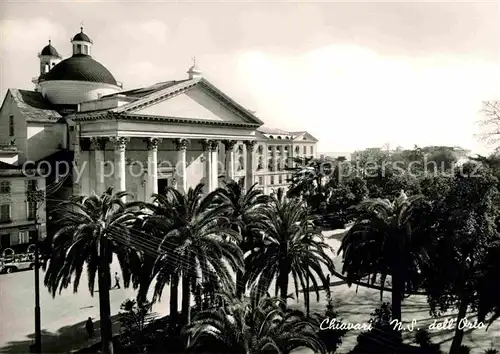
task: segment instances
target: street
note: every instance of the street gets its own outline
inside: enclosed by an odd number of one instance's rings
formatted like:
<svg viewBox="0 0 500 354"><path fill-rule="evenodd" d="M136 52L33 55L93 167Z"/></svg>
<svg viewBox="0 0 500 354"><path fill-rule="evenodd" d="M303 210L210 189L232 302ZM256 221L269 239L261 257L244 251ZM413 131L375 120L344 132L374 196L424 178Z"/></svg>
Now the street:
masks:
<svg viewBox="0 0 500 354"><path fill-rule="evenodd" d="M97 340L99 336L98 331L99 312L98 299L98 292L95 292L93 297L89 295L87 278L84 270L81 278L78 293L73 293L72 285L54 298L51 295L43 284L44 274L41 270L40 279L41 283L40 290L41 317L42 327L42 342L44 352L57 352L59 347L69 348L76 349L86 345L88 341L85 330L85 322L89 316L95 322ZM0 352L5 353L29 353L29 346L34 340L34 271L28 270L15 273L0 275L0 312L2 320L0 324ZM121 289L110 290L111 312L113 316L119 312L121 303L127 298L135 298L135 291L131 288L123 289L123 280L121 280ZM169 292L165 291L160 302L153 307L153 312L160 314L167 314L169 301ZM120 274L118 265L115 261L111 268L113 275L116 270ZM116 325L116 318L112 321Z"/></svg>

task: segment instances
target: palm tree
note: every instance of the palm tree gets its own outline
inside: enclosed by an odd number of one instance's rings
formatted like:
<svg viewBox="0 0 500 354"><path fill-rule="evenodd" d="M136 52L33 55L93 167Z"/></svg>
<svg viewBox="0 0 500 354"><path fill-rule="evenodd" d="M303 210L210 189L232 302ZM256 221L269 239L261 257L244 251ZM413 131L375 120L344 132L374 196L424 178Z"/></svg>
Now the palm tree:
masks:
<svg viewBox="0 0 500 354"><path fill-rule="evenodd" d="M299 157L294 159L294 162L300 164L298 167L288 168L295 171L290 181L291 185L288 191L288 196L293 197L301 196L308 201L309 205L315 210L319 208L322 202L326 200L326 189L324 183L328 176L329 178L333 170L333 162L321 159L307 158L301 158Z"/></svg>
<svg viewBox="0 0 500 354"><path fill-rule="evenodd" d="M317 336L314 323L307 320L302 312L289 310L283 307L281 299L265 297L258 302L247 299L242 301L236 298L228 299L226 306L210 308L197 314L190 325L186 327L186 332L192 336L191 348L206 352L209 347L215 352L216 347L220 352L244 354L271 353L289 353L293 350L302 347L310 348L316 353L325 353L324 345Z"/></svg>
<svg viewBox="0 0 500 354"><path fill-rule="evenodd" d="M383 289L387 275L392 275L392 309L393 319L401 320L401 305L407 286L415 288L417 284L415 279L429 260L427 249L431 243L429 233L423 232L418 232L416 221L417 210L425 201L422 195L409 197L403 194L393 202L380 199L370 199L362 202L357 206L358 217L351 229L345 235L338 253L343 252L343 267L342 272L347 275L347 279L350 284L366 276L371 276L374 284L377 274L381 274L382 289Z"/></svg>
<svg viewBox="0 0 500 354"><path fill-rule="evenodd" d="M305 202L295 198L289 198L284 195L283 190L279 189L277 194L267 208L262 209L260 218L256 222L256 227L263 236L263 243L245 260L247 272L245 276L259 299L269 288L272 281L276 278L276 294L280 294L281 299L285 302L288 297L289 274L292 273L297 300L299 293L299 287L306 290L306 282L308 278L311 282L319 300L319 287L326 284L327 280L322 266L333 272L334 264L326 252L331 249L324 241L323 237L319 231L312 227L312 220ZM317 282L317 277L322 281L321 285ZM304 293L307 302L309 297Z"/></svg>
<svg viewBox="0 0 500 354"><path fill-rule="evenodd" d="M261 190L257 188L257 183L252 186L248 191L245 191L244 183L244 179L240 179L238 182L232 181L226 184L224 188L219 188L214 196L223 203L228 203L231 207L231 212L230 219L233 224L232 228L240 234L242 238L240 243L240 247L244 254L253 250L258 241L256 240L258 236L255 232L255 222L260 216L260 210L270 201L270 197L264 194ZM236 276L236 296L241 297L244 293L245 289L245 285L243 281L243 271L237 271Z"/></svg>
<svg viewBox="0 0 500 354"><path fill-rule="evenodd" d="M140 262L137 254L131 246L130 239L130 225L133 224L139 212L136 203L124 203L121 199L128 194L123 191L112 195L112 187L100 196L95 195L74 197L69 201L61 203L57 209L62 218L56 222L59 227L52 240L53 251L50 256L44 282L53 296L71 284L71 276L74 275L73 290L77 292L84 265L86 265L89 291L93 296L96 276L98 276L99 298L102 348L104 353L113 353L112 332L111 324L109 291L110 287L110 265L113 253L117 256L122 272L125 287L129 286L134 266Z"/></svg>
<svg viewBox="0 0 500 354"><path fill-rule="evenodd" d="M186 195L171 187L167 188L164 195L159 194L154 195L155 205L149 205L154 214L146 218L163 233L163 239L159 247L159 255L156 261L157 265L157 282L155 288L155 296L161 296L161 292L166 283L170 282L175 284L179 276L182 277L182 312L188 324L190 320L191 294L199 285L208 282L220 282L223 289L234 290L234 280L231 273L243 268L243 256L241 250L238 246L239 235L231 229L228 217L231 211L229 203L214 203L215 191L203 197L203 185L199 184L196 188L190 188Z"/></svg>

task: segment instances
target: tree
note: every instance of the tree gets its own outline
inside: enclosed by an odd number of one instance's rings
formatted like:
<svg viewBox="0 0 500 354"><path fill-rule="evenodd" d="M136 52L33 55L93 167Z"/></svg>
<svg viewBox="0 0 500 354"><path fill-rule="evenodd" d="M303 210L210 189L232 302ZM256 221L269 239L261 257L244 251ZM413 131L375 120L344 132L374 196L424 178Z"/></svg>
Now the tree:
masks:
<svg viewBox="0 0 500 354"><path fill-rule="evenodd" d="M128 288L134 268L140 261L130 241L131 237L130 227L135 221L139 212L136 203L124 203L121 198L128 195L125 191L113 194L111 187L101 196L94 195L74 197L70 201L61 203L57 209L62 217L57 222L59 229L53 237L53 251L50 257L44 281L53 296L71 284L71 275L74 275L73 290L77 292L84 265L86 265L89 291L93 296L96 274L98 279L101 337L103 352L108 354L113 352L109 291L110 287L110 264L114 253L117 257L122 271L124 286Z"/></svg>
<svg viewBox="0 0 500 354"><path fill-rule="evenodd" d="M333 263L326 251L332 249L325 243L320 231L312 226L313 219L310 215L305 202L297 199L284 196L283 190L279 189L278 194L266 208L262 210L260 219L256 223L256 227L263 236L263 244L245 259L247 271L245 277L259 298L268 290L273 279L276 279L276 292L285 303L288 296L289 274L292 274L297 298L299 293L299 286L305 289L308 278L311 282L318 298L320 286L326 284L326 277L321 265L330 270L334 269ZM317 276L322 282L318 285Z"/></svg>
<svg viewBox="0 0 500 354"><path fill-rule="evenodd" d="M245 191L244 184L244 179L240 179L239 182L230 181L224 188L219 188L214 195L215 201L219 200L223 203L229 204L231 208L229 217L232 224L233 229L241 235L241 241L239 245L244 254L253 250L256 245L260 243L256 240L259 235L255 233L254 226L255 222L260 216L260 211L270 200L269 196L263 194L261 190L257 188L257 184L255 184L247 191ZM241 297L244 293L245 289L245 285L243 281L243 271L238 270L236 274L236 296Z"/></svg>
<svg viewBox="0 0 500 354"><path fill-rule="evenodd" d="M231 223L227 216L231 214L231 206L227 203L214 203L215 191L203 197L203 185L199 184L196 188L190 188L188 192L184 194L171 187L166 188L165 195L158 194L154 195L155 204L148 206L154 213L146 219L161 231L164 236L159 248L159 255L157 261L158 267L156 271L158 275L155 290L155 296L161 296L162 289L172 278L178 276L182 277L182 313L186 322L190 322L191 298L191 292L195 290L197 286L206 282L220 282L222 288L234 290L234 280L231 273L243 268L243 256L238 244L240 240L239 234L230 228Z"/></svg>
<svg viewBox="0 0 500 354"><path fill-rule="evenodd" d="M342 272L346 274L349 283L370 275L374 284L378 273L381 277L381 285L383 288L388 275L392 276L392 308L393 318L401 321L401 304L406 291L416 287L416 278L420 270L428 260L427 249L431 241L425 232L419 232L417 221L425 204L425 200L421 195L409 197L402 195L393 201L378 199L371 199L364 201L358 206L356 211L358 216L354 224L344 237L338 253L343 252L344 262Z"/></svg>
<svg viewBox="0 0 500 354"><path fill-rule="evenodd" d="M245 301L228 299L228 305L209 309L201 312L195 316L192 323L185 329L192 337L192 349L196 348L200 352L251 354L266 353L288 353L300 347L308 347L316 353L324 353L325 349L315 332L315 325L306 318L302 312L289 310L282 306L281 299L265 297L258 301L250 300Z"/></svg>
<svg viewBox="0 0 500 354"><path fill-rule="evenodd" d="M500 136L500 101L491 100L483 102L483 110L482 108L483 118L478 122L483 131L479 136L485 143L496 148L499 146Z"/></svg>
<svg viewBox="0 0 500 354"><path fill-rule="evenodd" d="M127 299L120 306L119 320L121 329L120 338L120 343L125 347L131 349L136 353L144 353L151 338L151 333L146 332L147 325L155 318L151 313L152 304L146 301L141 303L131 299Z"/></svg>
<svg viewBox="0 0 500 354"><path fill-rule="evenodd" d="M458 325L465 316L469 307L475 307L478 299L479 281L483 279L482 272L489 246L497 236L495 221L497 214L495 203L498 193L496 186L498 182L487 168L477 163L468 163L455 170L451 188L442 202L438 203L435 209L437 221L434 230L437 240L436 247L431 258L431 266L425 275L425 286L432 312L445 311L453 307L458 308L457 323L450 353L454 354L459 352L463 337L463 327Z"/></svg>
<svg viewBox="0 0 500 354"><path fill-rule="evenodd" d="M290 181L291 184L287 193L289 197L303 197L311 208L316 211L320 208L322 203L326 200L326 194L325 183L328 177L331 177L332 171L334 166L333 162L322 159L304 158L296 158L294 161L300 166L290 169L295 171Z"/></svg>
<svg viewBox="0 0 500 354"><path fill-rule="evenodd" d="M485 321L487 316L491 313L491 317L488 320L488 327L496 320L500 317L500 284L498 280L498 275L500 272L500 238L497 238L489 244L485 260L482 266L481 272L481 276L478 283L478 292L479 296L478 301L478 321Z"/></svg>

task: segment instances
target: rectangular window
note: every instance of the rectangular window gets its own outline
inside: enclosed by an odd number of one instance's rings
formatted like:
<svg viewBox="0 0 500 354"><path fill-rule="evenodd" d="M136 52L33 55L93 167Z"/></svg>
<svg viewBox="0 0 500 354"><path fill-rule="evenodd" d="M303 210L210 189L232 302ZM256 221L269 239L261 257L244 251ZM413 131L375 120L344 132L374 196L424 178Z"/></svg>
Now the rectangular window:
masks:
<svg viewBox="0 0 500 354"><path fill-rule="evenodd" d="M310 146L310 154L313 155L313 146Z"/></svg>
<svg viewBox="0 0 500 354"><path fill-rule="evenodd" d="M29 233L27 232L22 232L24 231L20 232L19 231L18 238L18 244L25 244L29 243Z"/></svg>
<svg viewBox="0 0 500 354"><path fill-rule="evenodd" d="M37 183L38 181L34 179L30 179L32 180L26 180L26 191L36 191L37 189Z"/></svg>
<svg viewBox="0 0 500 354"><path fill-rule="evenodd" d="M14 117L12 114L9 118L9 135L10 137L14 137L15 135Z"/></svg>
<svg viewBox="0 0 500 354"><path fill-rule="evenodd" d="M274 184L274 176L270 176L270 184Z"/></svg>
<svg viewBox="0 0 500 354"><path fill-rule="evenodd" d="M307 148L305 145L303 148L303 154L306 155L307 153Z"/></svg>
<svg viewBox="0 0 500 354"><path fill-rule="evenodd" d="M282 175L279 175L278 178L278 183L281 184L283 183L283 180Z"/></svg>
<svg viewBox="0 0 500 354"><path fill-rule="evenodd" d="M0 193L3 194L10 194L11 190L11 182L9 181L1 181L0 184Z"/></svg>
<svg viewBox="0 0 500 354"><path fill-rule="evenodd" d="M10 206L9 204L5 204L0 206L0 222L6 222L11 220L10 211Z"/></svg>
<svg viewBox="0 0 500 354"><path fill-rule="evenodd" d="M27 207L28 211L28 215L27 216L28 220L35 220L36 218L36 203L34 202L28 202L28 206Z"/></svg>
<svg viewBox="0 0 500 354"><path fill-rule="evenodd" d="M264 185L264 178L263 177L259 177L258 180L259 185Z"/></svg>
<svg viewBox="0 0 500 354"><path fill-rule="evenodd" d="M82 46L81 44L77 44L77 54L81 54L82 52Z"/></svg>
<svg viewBox="0 0 500 354"><path fill-rule="evenodd" d="M83 54L87 55L88 53L88 47L87 46L83 46Z"/></svg>

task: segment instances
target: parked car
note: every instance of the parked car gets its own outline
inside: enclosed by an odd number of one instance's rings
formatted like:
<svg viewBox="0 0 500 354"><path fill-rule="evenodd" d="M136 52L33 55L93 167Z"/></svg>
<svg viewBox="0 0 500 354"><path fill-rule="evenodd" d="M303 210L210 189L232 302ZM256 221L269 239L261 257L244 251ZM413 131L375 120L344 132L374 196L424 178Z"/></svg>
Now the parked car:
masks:
<svg viewBox="0 0 500 354"><path fill-rule="evenodd" d="M34 258L32 254L29 254L9 259L0 259L0 273L12 273L18 271L29 269L34 269Z"/></svg>

